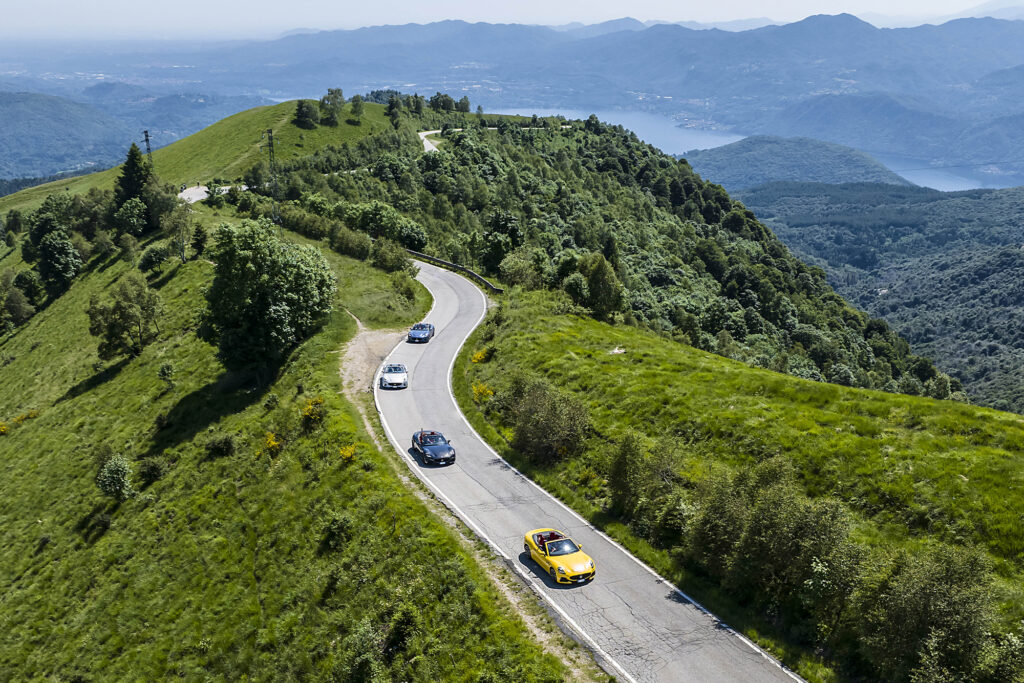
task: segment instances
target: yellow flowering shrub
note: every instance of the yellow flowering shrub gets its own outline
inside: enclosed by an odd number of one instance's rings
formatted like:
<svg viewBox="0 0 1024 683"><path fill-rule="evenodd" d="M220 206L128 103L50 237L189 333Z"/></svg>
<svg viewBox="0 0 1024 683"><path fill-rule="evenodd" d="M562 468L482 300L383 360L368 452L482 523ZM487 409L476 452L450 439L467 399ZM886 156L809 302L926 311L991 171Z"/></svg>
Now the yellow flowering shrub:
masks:
<svg viewBox="0 0 1024 683"><path fill-rule="evenodd" d="M0 423L0 436L6 435L8 432L8 428L6 424L1 422Z"/></svg>
<svg viewBox="0 0 1024 683"><path fill-rule="evenodd" d="M319 427L322 423L326 415L326 411L323 397L317 396L307 402L302 414L303 419L303 423L306 429L311 429Z"/></svg>
<svg viewBox="0 0 1024 683"><path fill-rule="evenodd" d="M472 385L473 398L474 402L480 404L485 402L494 396L494 391L484 383L477 382Z"/></svg>
<svg viewBox="0 0 1024 683"><path fill-rule="evenodd" d="M265 452L272 457L273 457L280 453L283 446L283 442L274 432L267 432L264 443L265 447Z"/></svg>
<svg viewBox="0 0 1024 683"><path fill-rule="evenodd" d="M471 363L484 363L490 360L493 354L493 349L489 347L480 350L473 354L471 358Z"/></svg>
<svg viewBox="0 0 1024 683"><path fill-rule="evenodd" d="M349 444L351 445L344 446L339 449L339 453L342 463L346 465L351 464L354 460L356 452L356 444Z"/></svg>

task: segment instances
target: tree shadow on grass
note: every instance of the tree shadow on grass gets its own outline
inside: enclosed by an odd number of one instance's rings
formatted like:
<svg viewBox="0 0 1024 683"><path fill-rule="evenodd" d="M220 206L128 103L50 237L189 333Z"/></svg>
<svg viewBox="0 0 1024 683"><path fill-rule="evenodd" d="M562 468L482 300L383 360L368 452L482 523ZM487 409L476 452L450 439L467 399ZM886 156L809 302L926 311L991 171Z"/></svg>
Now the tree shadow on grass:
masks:
<svg viewBox="0 0 1024 683"><path fill-rule="evenodd" d="M105 500L96 505L78 521L74 529L88 545L92 545L108 531L111 525L111 517L120 507L119 501Z"/></svg>
<svg viewBox="0 0 1024 683"><path fill-rule="evenodd" d="M143 457L155 456L184 442L192 440L196 435L225 416L243 410L260 398L264 384L259 375L253 372L226 372L216 380L182 397L174 407L161 417L160 422L162 426L155 434L151 445Z"/></svg>
<svg viewBox="0 0 1024 683"><path fill-rule="evenodd" d="M78 396L94 389L113 378L128 364L131 359L126 356L114 364L109 366L72 386L61 397L57 399L56 403L60 403Z"/></svg>
<svg viewBox="0 0 1024 683"><path fill-rule="evenodd" d="M178 272L181 262L176 260L174 267L165 272L161 271L158 277L149 282L149 286L155 289L162 289Z"/></svg>

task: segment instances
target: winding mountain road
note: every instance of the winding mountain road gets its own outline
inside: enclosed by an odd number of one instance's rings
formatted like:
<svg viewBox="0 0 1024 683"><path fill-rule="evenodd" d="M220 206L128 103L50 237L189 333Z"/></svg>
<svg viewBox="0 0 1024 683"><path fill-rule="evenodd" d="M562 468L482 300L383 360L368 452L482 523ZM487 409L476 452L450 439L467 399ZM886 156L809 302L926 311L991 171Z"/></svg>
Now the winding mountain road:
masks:
<svg viewBox="0 0 1024 683"><path fill-rule="evenodd" d="M418 278L434 296L434 306L425 320L436 325L436 337L428 344L399 343L386 361L404 363L409 369L410 389L397 391L382 391L375 377L375 399L388 438L410 467L442 501L516 570L552 608L565 627L590 646L605 669L623 680L639 682L670 681L798 681L802 680L720 621L503 460L476 434L459 410L451 391L451 372L457 352L487 311L484 294L460 275L420 262ZM558 586L523 553L523 533L538 526L564 529L596 560L597 576L589 585ZM458 458L454 466L424 467L410 452L411 434L420 428L439 429L453 442Z"/></svg>

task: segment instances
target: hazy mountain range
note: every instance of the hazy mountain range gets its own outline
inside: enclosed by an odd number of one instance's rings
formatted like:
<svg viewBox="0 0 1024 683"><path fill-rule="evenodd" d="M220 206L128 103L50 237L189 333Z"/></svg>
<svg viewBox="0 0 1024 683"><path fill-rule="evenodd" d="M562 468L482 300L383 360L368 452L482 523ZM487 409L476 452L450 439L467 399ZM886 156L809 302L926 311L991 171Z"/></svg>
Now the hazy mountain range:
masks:
<svg viewBox="0 0 1024 683"><path fill-rule="evenodd" d="M208 46L164 44L156 48L69 47L63 50L0 48L0 87L78 96L86 86L113 79L164 92L202 92L214 95L281 98L318 96L328 87L343 87L348 95L380 87L429 94L437 90L465 96L489 110L514 107L640 109L671 116L682 125L730 130L737 133L811 137L847 145L868 153L910 157L932 165L981 164L994 176L1024 173L1024 141L1018 133L1024 125L1024 21L964 19L912 28L881 29L846 14L812 17L790 24L739 31L699 30L673 24L647 25L627 18L593 26L542 27L450 21L297 34L270 41L241 41Z"/></svg>

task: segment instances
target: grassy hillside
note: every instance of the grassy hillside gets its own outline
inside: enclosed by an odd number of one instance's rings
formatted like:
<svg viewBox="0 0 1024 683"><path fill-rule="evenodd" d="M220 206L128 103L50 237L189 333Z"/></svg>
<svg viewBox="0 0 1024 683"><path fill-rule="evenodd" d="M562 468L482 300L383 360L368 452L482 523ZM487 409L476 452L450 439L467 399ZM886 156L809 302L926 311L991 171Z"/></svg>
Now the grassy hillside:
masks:
<svg viewBox="0 0 1024 683"><path fill-rule="evenodd" d="M397 479L389 459L369 441L354 410L340 395L337 351L356 329L345 308L373 326L409 324L429 308L428 296L420 287L412 303L398 294L385 274L358 261L328 254L339 281L336 310L322 330L295 350L278 379L263 389L222 369L211 346L197 339L194 326L213 267L204 260L168 264L149 279L166 303L159 338L136 359L99 363L84 311L91 294L104 295L130 267L122 261L95 262L69 291L0 343L0 419L7 432L0 437L0 523L5 528L0 554L0 669L22 678L147 679L171 678L358 679L374 676L407 680L560 679L562 665L529 640L524 626L449 530ZM130 458L139 495L120 504L102 495L94 483L96 455L113 450ZM322 398L325 417L320 426L303 424L302 412ZM232 438L234 453L220 457L206 446L213 438ZM0 268L20 267L17 252L4 255ZM157 376L164 364L173 366L173 386Z"/></svg>
<svg viewBox="0 0 1024 683"><path fill-rule="evenodd" d="M955 403L848 388L802 380L747 366L636 330L565 313L572 305L549 294L513 292L470 340L456 365L455 382L461 406L496 448L546 486L753 637L759 636L804 674L816 680L831 679L815 658L793 646L803 642L847 674L903 678L889 670L865 665L857 653L863 627L818 641L814 631L832 620L809 610L803 580L769 600L750 586L773 575L775 552L789 572L800 572L802 552L838 532L794 521L753 560L759 579L743 578L744 561L727 559L736 549L708 550L704 511L712 510L715 522L740 549L755 538L740 522L744 495L754 495L752 505L769 504L773 512L753 506L751 519L768 518L796 500L803 509L825 511L837 500L850 517L850 541L866 553L864 584L844 597L843 604L885 592L877 577L886 575L901 550L923 559L945 547L982 548L996 571L991 591L994 618L1004 630L1018 628L1024 611L1024 528L1019 523L1021 487L1024 483L1024 421L1019 416ZM589 411L593 426L577 452L540 459L516 450L516 378L538 375L577 399ZM783 499L765 499L766 493L743 494L735 488L747 477L773 477L791 467L795 474L792 490L782 476ZM916 666L919 643L908 642L899 656L908 669ZM636 433L641 443L624 464L616 457ZM727 508L711 508L717 490L726 491ZM554 429L536 417L523 430ZM831 565L825 550L817 550L825 568ZM909 622L895 630L914 631ZM976 670L974 680L990 680Z"/></svg>
<svg viewBox="0 0 1024 683"><path fill-rule="evenodd" d="M865 153L840 145L807 138L786 138L771 136L751 136L737 142L712 149L692 151L683 156L701 176L719 184L732 192L775 181L795 181L829 183L871 182L904 185L911 184Z"/></svg>
<svg viewBox="0 0 1024 683"><path fill-rule="evenodd" d="M192 135L155 151L153 155L155 170L161 179L174 185L204 183L216 176L228 180L240 177L244 171L267 156L267 151L261 148L266 142L263 137L266 130L272 128L275 136L275 155L282 162L311 153L328 145L355 141L389 126L382 105L367 104L358 126L350 117L348 106L337 127L321 126L313 130L302 129L292 123L296 105L294 100L271 106L260 107L235 114ZM40 205L46 196L57 191L67 191L74 194L83 193L93 187L110 190L121 171L118 167L99 173L40 185L0 199L0 216L12 208L33 209ZM119 157L127 151L130 140L124 144Z"/></svg>

